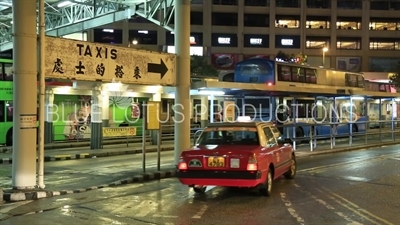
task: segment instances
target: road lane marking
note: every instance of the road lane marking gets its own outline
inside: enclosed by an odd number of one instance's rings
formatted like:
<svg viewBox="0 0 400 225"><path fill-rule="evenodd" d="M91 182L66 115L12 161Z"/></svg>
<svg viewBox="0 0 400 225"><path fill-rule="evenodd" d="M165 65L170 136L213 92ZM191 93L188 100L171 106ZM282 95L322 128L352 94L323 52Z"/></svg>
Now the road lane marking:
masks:
<svg viewBox="0 0 400 225"><path fill-rule="evenodd" d="M308 191L301 189L300 185L295 184L296 188L301 192L309 196L317 202L322 205L329 210L331 210L337 215L341 218L350 223L347 224L349 225L361 225L363 224L356 221L355 221L350 218L343 213L334 208L333 206L321 199L317 197Z"/></svg>
<svg viewBox="0 0 400 225"><path fill-rule="evenodd" d="M147 216L150 212L150 207L153 202L154 201L147 200L142 201L137 207L138 213L135 214L135 217L143 217Z"/></svg>
<svg viewBox="0 0 400 225"><path fill-rule="evenodd" d="M286 194L284 193L280 193L281 198L287 208L287 210L292 216L293 217L294 217L299 224L304 225L305 223L304 219L300 217L292 206L292 203L286 198Z"/></svg>
<svg viewBox="0 0 400 225"><path fill-rule="evenodd" d="M400 153L396 153L394 154L382 155L374 157L361 159L344 162L332 164L320 166L309 168L296 171L299 172L304 172L320 170L322 169L334 167L351 164L357 163L361 163L365 161L378 160L386 159L394 156L398 156L399 154Z"/></svg>
<svg viewBox="0 0 400 225"><path fill-rule="evenodd" d="M392 225L394 224L382 218L377 216L374 214L370 212L365 209L362 208L356 204L341 196L337 194L331 192L330 194L338 198L352 206L358 210L379 221L384 224L388 225Z"/></svg>
<svg viewBox="0 0 400 225"><path fill-rule="evenodd" d="M324 188L321 188L325 190L323 191L319 189L316 189L317 191L326 195L326 196L340 205L345 208L356 214L362 218L376 225L380 225L384 224L389 225L395 225L383 219L376 216L369 212L364 209L361 208L357 205L340 196L335 194L328 190ZM376 219L376 220L380 220L382 222L378 222L371 218L369 218L372 217ZM369 217L359 212L362 212L370 216L371 217Z"/></svg>
<svg viewBox="0 0 400 225"><path fill-rule="evenodd" d="M208 206L206 205L202 205L204 206L201 206L199 211L191 218L194 219L201 219L202 215L205 213L208 208Z"/></svg>

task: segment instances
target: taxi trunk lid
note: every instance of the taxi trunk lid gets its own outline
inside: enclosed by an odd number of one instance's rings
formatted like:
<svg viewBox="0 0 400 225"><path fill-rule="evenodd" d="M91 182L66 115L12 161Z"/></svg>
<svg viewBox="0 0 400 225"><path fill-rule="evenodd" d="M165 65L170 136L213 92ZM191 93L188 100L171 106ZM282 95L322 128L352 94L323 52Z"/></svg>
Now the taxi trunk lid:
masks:
<svg viewBox="0 0 400 225"><path fill-rule="evenodd" d="M199 146L190 151L183 152L182 156L188 166L188 170L231 170L242 171L247 169L247 165L250 155L253 155L253 152L259 148L258 146L250 145L219 145L217 146Z"/></svg>

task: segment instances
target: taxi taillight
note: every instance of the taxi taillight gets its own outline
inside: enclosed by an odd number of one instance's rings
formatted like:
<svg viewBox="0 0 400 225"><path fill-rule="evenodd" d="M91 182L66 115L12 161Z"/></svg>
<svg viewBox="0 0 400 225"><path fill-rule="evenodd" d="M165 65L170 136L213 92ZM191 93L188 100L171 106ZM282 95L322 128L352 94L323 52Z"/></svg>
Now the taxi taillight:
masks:
<svg viewBox="0 0 400 225"><path fill-rule="evenodd" d="M257 171L258 169L258 164L257 159L255 155L256 154L251 154L253 155L250 155L248 160L247 169L249 171Z"/></svg>
<svg viewBox="0 0 400 225"><path fill-rule="evenodd" d="M181 157L179 160L178 165L178 169L181 170L187 170L187 164L183 158Z"/></svg>

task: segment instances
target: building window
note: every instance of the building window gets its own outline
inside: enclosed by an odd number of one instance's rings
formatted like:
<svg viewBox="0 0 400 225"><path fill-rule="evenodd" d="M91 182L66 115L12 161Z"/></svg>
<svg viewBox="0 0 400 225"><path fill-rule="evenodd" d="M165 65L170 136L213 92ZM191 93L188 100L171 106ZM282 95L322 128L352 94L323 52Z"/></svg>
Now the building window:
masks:
<svg viewBox="0 0 400 225"><path fill-rule="evenodd" d="M329 46L330 42L330 38L328 37L317 37L307 36L306 39L306 48L311 49L321 49L325 47Z"/></svg>
<svg viewBox="0 0 400 225"><path fill-rule="evenodd" d="M244 17L244 26L247 27L269 27L269 15L265 14L246 14L245 12Z"/></svg>
<svg viewBox="0 0 400 225"><path fill-rule="evenodd" d="M280 35L276 35L275 40L275 47L278 48L294 48L292 49L300 48L300 36L296 36Z"/></svg>
<svg viewBox="0 0 400 225"><path fill-rule="evenodd" d="M194 5L203 5L203 0L191 0L191 4Z"/></svg>
<svg viewBox="0 0 400 225"><path fill-rule="evenodd" d="M238 26L238 14L236 13L212 13L212 25L217 26Z"/></svg>
<svg viewBox="0 0 400 225"><path fill-rule="evenodd" d="M275 27L278 28L300 28L300 16L279 15L278 15L276 15L275 23Z"/></svg>
<svg viewBox="0 0 400 225"><path fill-rule="evenodd" d="M374 50L400 50L400 42L398 39L384 38L371 38L370 40L369 49Z"/></svg>
<svg viewBox="0 0 400 225"><path fill-rule="evenodd" d="M331 1L329 0L307 0L307 2L306 3L308 8L330 8L331 6Z"/></svg>
<svg viewBox="0 0 400 225"><path fill-rule="evenodd" d="M129 40L133 41L133 40L137 41L137 44L152 45L157 45L157 31L141 30L130 30L129 33Z"/></svg>
<svg viewBox="0 0 400 225"><path fill-rule="evenodd" d="M372 72L396 72L398 68L398 66L400 62L400 58L387 58L375 57L371 57L369 60L369 71Z"/></svg>
<svg viewBox="0 0 400 225"><path fill-rule="evenodd" d="M330 22L331 18L329 17L311 16L307 16L306 21L306 28L311 29L330 29Z"/></svg>
<svg viewBox="0 0 400 225"><path fill-rule="evenodd" d="M301 1L299 0L275 0L276 2L276 6L279 7L298 8L301 7Z"/></svg>
<svg viewBox="0 0 400 225"><path fill-rule="evenodd" d="M354 50L360 50L361 48L361 38L347 38L349 37L342 38L338 37L337 40L337 49Z"/></svg>
<svg viewBox="0 0 400 225"><path fill-rule="evenodd" d="M193 31L190 35L190 45L193 46L203 46L203 34L201 33L193 33ZM175 33L167 31L169 32L166 32L166 44L169 46L174 46L175 44L174 34Z"/></svg>
<svg viewBox="0 0 400 225"><path fill-rule="evenodd" d="M400 1L396 0L383 0L385 1L379 0L371 0L370 6L370 10L400 10Z"/></svg>
<svg viewBox="0 0 400 225"><path fill-rule="evenodd" d="M95 29L94 32L94 42L102 43L115 44L122 44L122 30L110 29Z"/></svg>
<svg viewBox="0 0 400 225"><path fill-rule="evenodd" d="M244 5L247 6L269 6L270 2L270 0L245 0L245 1Z"/></svg>
<svg viewBox="0 0 400 225"><path fill-rule="evenodd" d="M264 48L268 48L269 46L269 36L267 35L262 35L248 34L244 34L244 47L256 48L260 48L260 47Z"/></svg>
<svg viewBox="0 0 400 225"><path fill-rule="evenodd" d="M238 0L213 0L213 4L216 5L238 5Z"/></svg>
<svg viewBox="0 0 400 225"><path fill-rule="evenodd" d="M338 17L337 20L337 24L336 22L337 29L358 30L361 30L361 18L347 17L348 18L342 17Z"/></svg>
<svg viewBox="0 0 400 225"><path fill-rule="evenodd" d="M369 26L370 30L400 30L400 19L395 20L397 19L381 18L371 18L370 21Z"/></svg>
<svg viewBox="0 0 400 225"><path fill-rule="evenodd" d="M193 25L203 25L203 12L201 12L191 11L190 20L190 24Z"/></svg>
<svg viewBox="0 0 400 225"><path fill-rule="evenodd" d="M237 34L227 34L217 33L213 33L212 36L212 46L225 47L237 47L238 45L238 39Z"/></svg>
<svg viewBox="0 0 400 225"><path fill-rule="evenodd" d="M362 7L362 0L337 0L337 8L340 9L360 9L361 11Z"/></svg>

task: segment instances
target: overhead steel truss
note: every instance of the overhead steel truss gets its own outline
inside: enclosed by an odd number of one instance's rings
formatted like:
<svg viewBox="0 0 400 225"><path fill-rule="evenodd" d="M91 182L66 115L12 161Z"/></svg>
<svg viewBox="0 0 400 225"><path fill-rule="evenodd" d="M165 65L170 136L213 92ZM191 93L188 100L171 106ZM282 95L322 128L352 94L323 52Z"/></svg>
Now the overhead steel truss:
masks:
<svg viewBox="0 0 400 225"><path fill-rule="evenodd" d="M45 11L45 17L46 35L58 37L94 28L126 19L128 19L135 15L145 18L151 22L163 27L171 32L174 29L169 25L171 20L174 15L174 0L100 0L88 0L86 1L73 1L73 5L66 7L60 8L47 4ZM0 12L1 18L8 18L8 22L0 22L0 52L12 49L12 16Z"/></svg>

